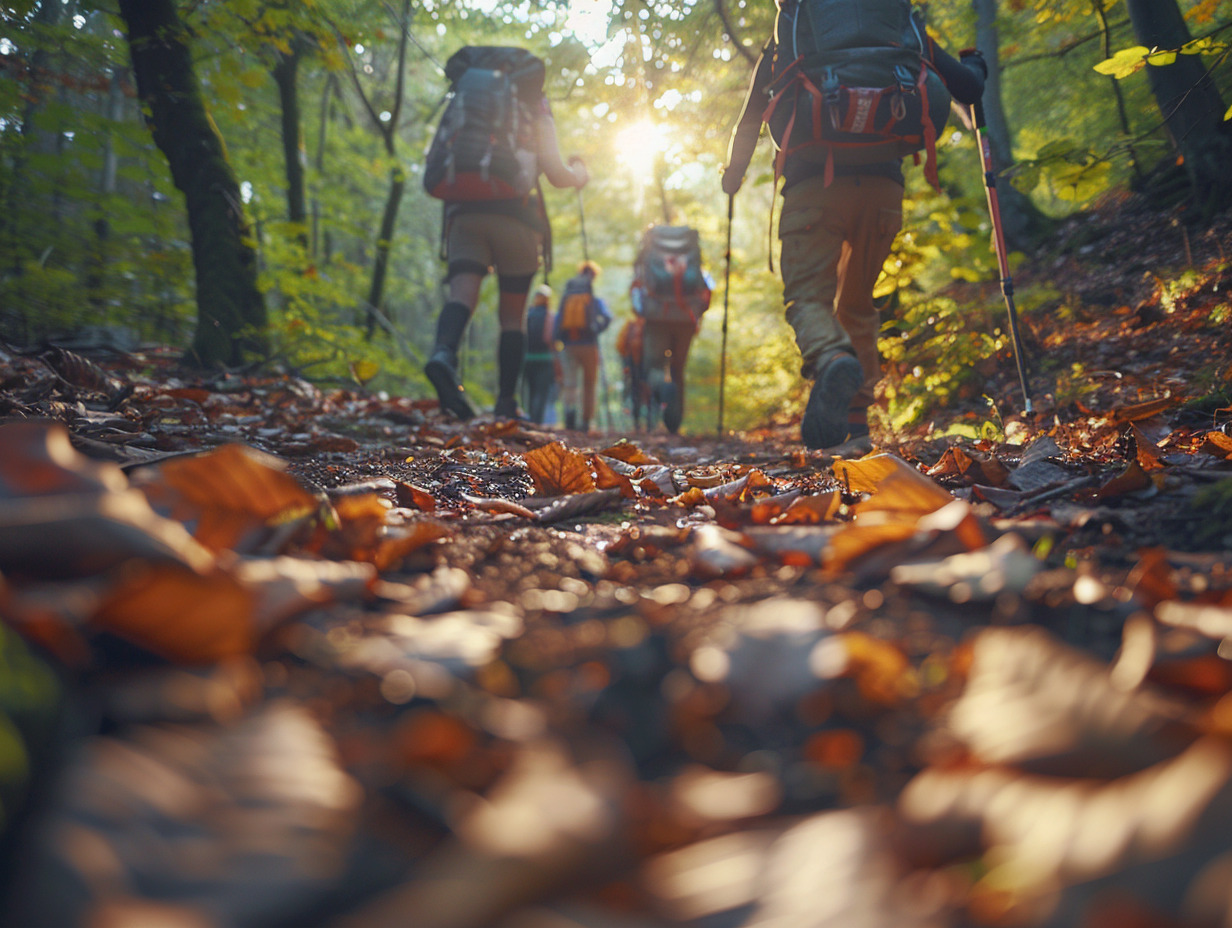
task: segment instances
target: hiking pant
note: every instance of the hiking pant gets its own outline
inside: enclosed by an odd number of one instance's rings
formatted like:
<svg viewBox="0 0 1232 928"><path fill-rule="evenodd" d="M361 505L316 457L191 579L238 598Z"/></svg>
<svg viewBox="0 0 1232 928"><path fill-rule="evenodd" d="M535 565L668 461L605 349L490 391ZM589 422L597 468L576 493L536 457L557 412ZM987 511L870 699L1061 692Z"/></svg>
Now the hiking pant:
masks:
<svg viewBox="0 0 1232 928"><path fill-rule="evenodd" d="M589 428L594 415L595 405L595 390L599 361L599 349L597 344L565 345L562 352L564 386L563 393L563 404L566 410L579 410L579 386L581 391L580 418L578 427L584 430Z"/></svg>
<svg viewBox="0 0 1232 928"><path fill-rule="evenodd" d="M538 424L544 424L547 405L552 385L555 380L555 363L551 356L532 356L528 355L523 365L522 373L524 385L524 400L526 413L531 421Z"/></svg>
<svg viewBox="0 0 1232 928"><path fill-rule="evenodd" d="M661 393L663 384L671 382L675 387L675 403L682 415L684 407L685 370L689 349L696 332L696 326L692 321L676 322L660 322L648 320L645 324L643 339L643 362L645 374L653 395Z"/></svg>
<svg viewBox="0 0 1232 928"><path fill-rule="evenodd" d="M877 341L880 322L873 300L873 288L902 223L903 184L879 175L835 176L827 188L822 177L809 178L786 189L778 233L783 247L780 260L787 322L792 326L802 358L802 376L814 378L819 363L826 362L837 352L854 353L864 371L864 381L851 403L852 408L866 408L874 402L874 388L881 375Z"/></svg>

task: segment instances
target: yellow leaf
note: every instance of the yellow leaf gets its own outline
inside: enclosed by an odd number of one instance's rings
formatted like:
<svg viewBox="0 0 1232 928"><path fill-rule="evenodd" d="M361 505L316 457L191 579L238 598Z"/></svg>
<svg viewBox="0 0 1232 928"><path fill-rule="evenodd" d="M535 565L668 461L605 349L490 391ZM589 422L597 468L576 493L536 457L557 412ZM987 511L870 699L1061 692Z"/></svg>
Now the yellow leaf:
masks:
<svg viewBox="0 0 1232 928"><path fill-rule="evenodd" d="M1177 52L1173 50L1163 50L1151 54L1145 59L1148 63L1154 66L1165 66L1173 64L1176 60L1177 56Z"/></svg>
<svg viewBox="0 0 1232 928"><path fill-rule="evenodd" d="M1110 58L1096 64L1094 68L1097 72L1112 76L1117 79L1121 79L1130 75L1141 69L1150 50L1143 46L1135 46L1121 50Z"/></svg>

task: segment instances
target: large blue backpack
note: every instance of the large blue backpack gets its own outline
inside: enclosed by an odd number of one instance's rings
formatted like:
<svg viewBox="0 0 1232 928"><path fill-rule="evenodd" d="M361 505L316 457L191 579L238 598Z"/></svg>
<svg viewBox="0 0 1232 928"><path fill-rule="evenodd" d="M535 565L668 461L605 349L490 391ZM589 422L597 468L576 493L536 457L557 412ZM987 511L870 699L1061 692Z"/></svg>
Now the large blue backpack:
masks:
<svg viewBox="0 0 1232 928"><path fill-rule="evenodd" d="M948 117L951 96L937 73L926 63L927 38L908 0L781 0L775 26L776 54L772 69L771 98L763 116L778 150L776 170L789 158L825 164L827 184L835 164L870 163L926 152L926 173L935 186L935 141Z"/></svg>
<svg viewBox="0 0 1232 928"><path fill-rule="evenodd" d="M423 180L425 190L432 196L447 201L477 201L526 197L538 181L536 109L542 95L545 76L544 62L526 50L512 47L470 46L457 50L446 63L445 73L452 89L426 157Z"/></svg>

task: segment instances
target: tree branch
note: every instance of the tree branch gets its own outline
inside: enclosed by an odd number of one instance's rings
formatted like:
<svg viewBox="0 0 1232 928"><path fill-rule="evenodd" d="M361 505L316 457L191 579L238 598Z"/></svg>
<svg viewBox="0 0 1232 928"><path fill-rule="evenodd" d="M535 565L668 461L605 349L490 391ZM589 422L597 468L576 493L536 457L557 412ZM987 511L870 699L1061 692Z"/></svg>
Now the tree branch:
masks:
<svg viewBox="0 0 1232 928"><path fill-rule="evenodd" d="M731 21L726 7L725 0L714 0L714 7L722 22L725 31L732 43L749 64L756 64L756 57L750 49L745 46L737 34Z"/></svg>

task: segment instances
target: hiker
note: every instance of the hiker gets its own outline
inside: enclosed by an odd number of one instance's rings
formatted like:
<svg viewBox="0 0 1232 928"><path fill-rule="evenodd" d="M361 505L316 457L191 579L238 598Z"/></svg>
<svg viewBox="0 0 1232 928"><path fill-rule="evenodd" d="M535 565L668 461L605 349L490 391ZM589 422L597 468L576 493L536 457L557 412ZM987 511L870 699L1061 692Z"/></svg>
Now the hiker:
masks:
<svg viewBox="0 0 1232 928"><path fill-rule="evenodd" d="M647 407L647 393L643 365L643 351L645 320L635 309L623 325L617 337L616 347L622 363L623 394L624 404L631 419L635 430L641 430L643 413Z"/></svg>
<svg viewBox="0 0 1232 928"><path fill-rule="evenodd" d="M438 317L435 343L424 369L436 392L442 409L465 421L476 415L458 376L458 350L467 325L476 306L483 278L494 268L499 281L498 393L494 411L497 416L517 416L516 392L526 350L523 318L530 286L540 265L540 250L551 231L537 183L541 172L554 187L584 187L589 177L582 160L575 155L565 164L558 149L554 122L543 88L545 73L543 61L523 49L500 47L463 47L448 60L445 70L453 95L430 146L424 173L425 189L443 202L443 256L447 263L447 299Z"/></svg>
<svg viewBox="0 0 1232 928"><path fill-rule="evenodd" d="M553 336L553 313L550 306L553 295L551 287L545 284L538 287L526 314L526 353L523 366L524 402L527 417L536 424L545 424L547 409L553 386L559 377L560 365Z"/></svg>
<svg viewBox="0 0 1232 928"><path fill-rule="evenodd" d="M691 342L700 330L702 315L710 305L713 282L702 269L698 232L690 228L677 226L650 226L644 233L635 265L631 296L635 310L645 321L642 364L650 395L650 409L672 434L678 433L684 416L685 372Z"/></svg>
<svg viewBox="0 0 1232 928"><path fill-rule="evenodd" d="M554 338L562 344L563 378L563 400L566 429L588 431L594 415L595 405L595 389L600 361L598 337L610 324L612 317L604 301L594 293L594 283L601 270L595 262L587 260L580 265L578 273L566 283L554 321ZM581 394L579 407L579 386Z"/></svg>
<svg viewBox="0 0 1232 928"><path fill-rule="evenodd" d="M721 188L730 197L739 191L765 119L777 146L776 175L784 176L782 211L778 228L784 306L802 357L802 376L813 381L801 428L802 442L811 449L831 448L847 441L868 445L868 411L881 370L876 340L880 322L871 294L902 223L903 156L925 149L925 173L936 187L935 138L949 110L950 96L967 105L979 100L988 71L978 51L963 51L957 61L927 36L921 19L908 0L781 0L775 30L756 64L742 112L732 134ZM886 134L874 134L888 121L892 127ZM823 114L814 128L811 113ZM871 92L866 85L886 88Z"/></svg>

